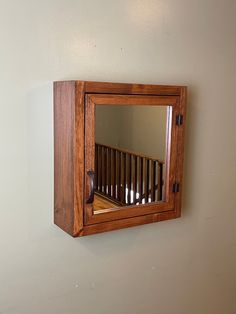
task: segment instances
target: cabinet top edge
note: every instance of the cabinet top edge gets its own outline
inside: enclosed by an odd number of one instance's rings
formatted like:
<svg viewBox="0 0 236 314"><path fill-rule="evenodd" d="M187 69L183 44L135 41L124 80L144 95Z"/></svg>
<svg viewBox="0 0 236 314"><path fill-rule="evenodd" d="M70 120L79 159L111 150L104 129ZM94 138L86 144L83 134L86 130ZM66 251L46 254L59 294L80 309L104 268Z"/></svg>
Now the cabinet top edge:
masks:
<svg viewBox="0 0 236 314"><path fill-rule="evenodd" d="M85 84L87 87L97 85L103 85L101 84L108 85L117 85L122 86L120 85L127 86L131 86L129 85L136 86L141 86L146 87L144 86L153 87L157 87L180 88L180 89L189 87L187 85L163 84L147 84L143 83L121 82L117 82L99 81L95 81L77 80L60 80L56 81L53 81L53 83L72 83Z"/></svg>
<svg viewBox="0 0 236 314"><path fill-rule="evenodd" d="M88 81L76 80L67 80L65 81L55 81L53 86L69 86L73 85L73 86L78 88L85 93L103 93L126 94L138 94L159 95L176 95L174 96L186 95L187 91L187 86L166 85L150 84L127 83L109 82Z"/></svg>

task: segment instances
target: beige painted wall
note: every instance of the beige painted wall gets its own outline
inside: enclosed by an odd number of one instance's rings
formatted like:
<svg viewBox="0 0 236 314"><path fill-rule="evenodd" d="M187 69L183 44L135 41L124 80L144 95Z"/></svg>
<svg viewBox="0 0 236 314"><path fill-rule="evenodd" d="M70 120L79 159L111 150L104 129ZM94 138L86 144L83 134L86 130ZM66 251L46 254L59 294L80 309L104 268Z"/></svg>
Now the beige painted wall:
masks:
<svg viewBox="0 0 236 314"><path fill-rule="evenodd" d="M236 2L232 0L148 0L119 0L115 1L101 0L56 0L0 0L0 141L1 145L0 164L0 313L5 314L164 314L236 314L236 288L236 196L235 189L236 167L235 123L236 111L235 91L236 53L235 31L236 27ZM53 131L52 108L52 80L74 79L169 84L185 84L189 86L188 123L186 142L185 181L182 218L174 221L169 221L77 239L72 239L52 224L53 190Z"/></svg>
<svg viewBox="0 0 236 314"><path fill-rule="evenodd" d="M95 119L95 134L96 142L110 146L114 146L119 148L124 149L144 155L153 157L165 161L166 139L167 106L112 106L100 105L95 107L96 108Z"/></svg>
<svg viewBox="0 0 236 314"><path fill-rule="evenodd" d="M121 140L124 126L122 122L125 116L125 112L122 107L116 106L112 106L100 105L95 107L95 141L98 143L110 146L121 147Z"/></svg>

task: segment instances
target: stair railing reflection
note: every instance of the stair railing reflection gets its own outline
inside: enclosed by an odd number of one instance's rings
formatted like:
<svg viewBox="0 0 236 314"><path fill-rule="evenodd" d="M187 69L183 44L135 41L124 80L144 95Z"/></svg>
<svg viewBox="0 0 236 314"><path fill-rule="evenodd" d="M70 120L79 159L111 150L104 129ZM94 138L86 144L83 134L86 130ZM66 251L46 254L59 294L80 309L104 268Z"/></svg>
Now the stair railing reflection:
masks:
<svg viewBox="0 0 236 314"><path fill-rule="evenodd" d="M157 159L126 150L97 143L95 143L95 191L99 194L103 195L122 206L143 204L153 202L161 201L163 196L163 174L164 162L158 159Z"/></svg>

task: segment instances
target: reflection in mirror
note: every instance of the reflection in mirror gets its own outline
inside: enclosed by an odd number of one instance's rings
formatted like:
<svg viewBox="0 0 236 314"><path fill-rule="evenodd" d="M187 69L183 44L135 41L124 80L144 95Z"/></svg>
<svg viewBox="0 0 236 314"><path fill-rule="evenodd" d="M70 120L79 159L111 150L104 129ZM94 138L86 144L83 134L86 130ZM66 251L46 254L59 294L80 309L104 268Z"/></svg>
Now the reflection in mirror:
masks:
<svg viewBox="0 0 236 314"><path fill-rule="evenodd" d="M165 199L165 172L167 115L169 106L143 106L139 105L135 106L117 105L96 105L95 110L95 183L94 211L115 208L123 206L136 205L164 201Z"/></svg>

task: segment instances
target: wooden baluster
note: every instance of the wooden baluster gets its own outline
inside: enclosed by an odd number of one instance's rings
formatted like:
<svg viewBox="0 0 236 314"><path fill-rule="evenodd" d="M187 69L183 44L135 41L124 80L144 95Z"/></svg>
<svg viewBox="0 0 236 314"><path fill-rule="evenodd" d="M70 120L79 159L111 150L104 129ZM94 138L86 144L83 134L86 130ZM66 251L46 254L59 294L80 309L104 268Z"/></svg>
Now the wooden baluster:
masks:
<svg viewBox="0 0 236 314"><path fill-rule="evenodd" d="M107 194L107 149L108 148L104 147L104 193Z"/></svg>
<svg viewBox="0 0 236 314"><path fill-rule="evenodd" d="M146 160L147 159L143 158L143 193L144 203L146 203L146 177L147 179L146 172Z"/></svg>
<svg viewBox="0 0 236 314"><path fill-rule="evenodd" d="M116 155L116 151L114 148L113 153L113 198L116 199L116 178L117 162Z"/></svg>
<svg viewBox="0 0 236 314"><path fill-rule="evenodd" d="M133 170L133 157L131 153L130 155L130 184L129 188L130 192L129 200L129 204L132 204L131 195L132 188L133 184L132 176Z"/></svg>
<svg viewBox="0 0 236 314"><path fill-rule="evenodd" d="M130 204L131 198L131 162L132 164L131 159L132 161L131 157L131 154L127 154L127 203Z"/></svg>
<svg viewBox="0 0 236 314"><path fill-rule="evenodd" d="M161 163L160 170L161 175L160 173L161 181L161 191L160 200L164 199L163 198L163 183L164 185L163 178L163 163Z"/></svg>
<svg viewBox="0 0 236 314"><path fill-rule="evenodd" d="M121 199L121 152L117 152L117 200L120 201Z"/></svg>
<svg viewBox="0 0 236 314"><path fill-rule="evenodd" d="M124 173L123 158L124 160L123 155L123 153L121 152L120 160L121 164L121 188L120 186L121 191L119 192L121 192L120 196L120 200L123 204L124 196L124 191L123 187L124 183Z"/></svg>
<svg viewBox="0 0 236 314"><path fill-rule="evenodd" d="M95 171L94 176L94 183L95 187L94 185L95 190L97 190L97 173L98 169L97 164L97 156L98 158L97 149L97 144L95 144L95 154L94 167Z"/></svg>
<svg viewBox="0 0 236 314"><path fill-rule="evenodd" d="M122 203L125 204L126 204L126 153L123 153L122 164L123 171L122 180Z"/></svg>
<svg viewBox="0 0 236 314"><path fill-rule="evenodd" d="M145 203L148 203L149 195L149 161L147 158L145 161Z"/></svg>
<svg viewBox="0 0 236 314"><path fill-rule="evenodd" d="M104 148L105 147L101 146L101 192L104 192Z"/></svg>
<svg viewBox="0 0 236 314"><path fill-rule="evenodd" d="M133 180L133 204L136 204L136 200L137 186L137 169L138 171L137 166L137 156L134 156L134 165Z"/></svg>
<svg viewBox="0 0 236 314"><path fill-rule="evenodd" d="M156 184L156 162L154 161L152 161L151 177L151 201L154 202L155 202L156 186L155 188Z"/></svg>
<svg viewBox="0 0 236 314"><path fill-rule="evenodd" d="M150 161L151 160L147 159L147 199L148 197L147 201L149 202L149 197L151 193L150 192Z"/></svg>
<svg viewBox="0 0 236 314"><path fill-rule="evenodd" d="M100 144L98 147L98 190L101 191L102 189L102 171L101 173L102 163L101 148Z"/></svg>
<svg viewBox="0 0 236 314"><path fill-rule="evenodd" d="M142 204L142 200L143 188L143 159L141 156L139 159L139 204Z"/></svg>
<svg viewBox="0 0 236 314"><path fill-rule="evenodd" d="M99 147L100 146L96 145L97 157L97 172L96 170L97 175L97 179L96 180L97 182L96 181L97 186L97 191L99 188Z"/></svg>
<svg viewBox="0 0 236 314"><path fill-rule="evenodd" d="M158 163L158 184L157 182L158 193L157 200L160 201L162 200L162 186L163 170L163 165L162 163Z"/></svg>
<svg viewBox="0 0 236 314"><path fill-rule="evenodd" d="M113 197L113 193L114 179L114 150L115 149L111 148L111 197Z"/></svg>
<svg viewBox="0 0 236 314"><path fill-rule="evenodd" d="M111 150L109 147L107 152L108 154L107 158L108 160L107 165L108 163L107 174L107 178L108 192L108 196L111 196Z"/></svg>

